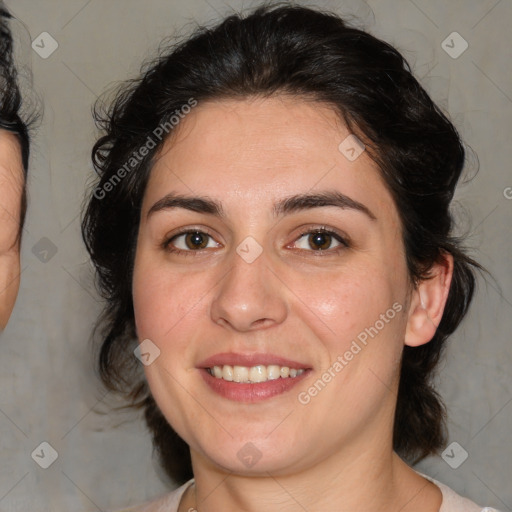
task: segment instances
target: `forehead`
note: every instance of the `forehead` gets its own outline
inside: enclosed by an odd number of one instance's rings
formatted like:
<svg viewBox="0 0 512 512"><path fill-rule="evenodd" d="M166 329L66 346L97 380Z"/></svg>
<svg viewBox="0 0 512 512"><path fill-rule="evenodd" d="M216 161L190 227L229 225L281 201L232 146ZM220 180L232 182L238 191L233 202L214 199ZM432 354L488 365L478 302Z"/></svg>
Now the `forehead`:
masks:
<svg viewBox="0 0 512 512"><path fill-rule="evenodd" d="M232 99L201 102L181 121L176 132L169 137L160 152L152 170L145 197L146 204L171 191L186 194L198 193L255 207L266 201L275 200L282 196L328 189L335 189L367 204L373 209L393 214L394 204L376 165L365 150L354 160L347 158L344 140L350 145L353 136L332 107L321 102L282 96L268 98Z"/></svg>

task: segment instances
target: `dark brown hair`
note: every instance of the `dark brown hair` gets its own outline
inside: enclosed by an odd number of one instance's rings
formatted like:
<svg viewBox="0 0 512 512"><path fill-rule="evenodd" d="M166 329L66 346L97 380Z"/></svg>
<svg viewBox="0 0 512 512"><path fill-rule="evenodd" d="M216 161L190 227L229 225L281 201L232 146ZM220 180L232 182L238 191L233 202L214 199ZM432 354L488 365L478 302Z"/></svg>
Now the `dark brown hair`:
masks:
<svg viewBox="0 0 512 512"><path fill-rule="evenodd" d="M434 103L412 74L409 65L395 48L364 31L352 27L335 14L287 4L260 7L247 16L231 15L213 28L200 28L188 39L162 52L158 59L145 67L140 78L123 86L108 109L96 108L97 122L104 132L95 145L92 154L99 180L89 200L82 226L83 238L96 268L100 290L106 301L106 309L99 323L102 343L99 355L99 373L106 386L125 395L133 405L142 407L163 467L175 481L182 482L192 476L189 448L170 426L155 403L133 352L136 337L131 289L132 271L141 204L154 157L161 146L162 140L113 187L105 187L162 123L166 122L191 98L200 101L225 98L266 97L281 93L322 102L331 106L354 134L363 140L370 155L379 166L387 186L393 195L402 223L408 269L412 284L428 278L430 269L447 252L454 257L453 279L442 319L433 340L418 348L404 347L394 429L394 449L409 462L417 461L439 450L445 441L445 413L443 404L432 385L432 378L447 338L457 327L467 312L475 287L474 268L482 268L465 253L452 233L453 221L449 207L465 161L465 151L455 127Z"/></svg>

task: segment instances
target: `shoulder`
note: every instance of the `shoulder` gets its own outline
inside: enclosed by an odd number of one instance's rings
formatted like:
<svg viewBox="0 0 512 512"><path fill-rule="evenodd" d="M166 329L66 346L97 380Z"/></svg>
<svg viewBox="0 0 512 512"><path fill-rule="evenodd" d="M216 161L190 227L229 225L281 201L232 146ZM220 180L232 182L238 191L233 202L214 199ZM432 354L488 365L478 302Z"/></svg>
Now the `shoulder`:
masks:
<svg viewBox="0 0 512 512"><path fill-rule="evenodd" d="M118 512L177 512L181 498L187 488L195 481L191 479L175 490L165 495L140 505L115 511Z"/></svg>
<svg viewBox="0 0 512 512"><path fill-rule="evenodd" d="M458 494L448 486L424 474L420 473L423 477L437 485L441 491L443 496L442 504L439 512L500 512L493 508L487 507L483 508L472 501Z"/></svg>

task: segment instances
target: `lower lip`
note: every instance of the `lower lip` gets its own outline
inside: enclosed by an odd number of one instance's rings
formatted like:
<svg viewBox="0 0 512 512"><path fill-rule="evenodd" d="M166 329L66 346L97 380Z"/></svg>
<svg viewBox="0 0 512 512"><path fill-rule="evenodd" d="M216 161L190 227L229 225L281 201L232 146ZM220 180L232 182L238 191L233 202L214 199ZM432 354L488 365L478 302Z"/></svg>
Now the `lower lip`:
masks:
<svg viewBox="0 0 512 512"><path fill-rule="evenodd" d="M280 378L259 383L240 383L232 382L217 378L213 376L205 369L201 367L200 372L207 385L215 392L223 397L234 401L252 403L264 400L284 393L291 390L298 383L309 374L310 370L306 370L301 375L291 378Z"/></svg>

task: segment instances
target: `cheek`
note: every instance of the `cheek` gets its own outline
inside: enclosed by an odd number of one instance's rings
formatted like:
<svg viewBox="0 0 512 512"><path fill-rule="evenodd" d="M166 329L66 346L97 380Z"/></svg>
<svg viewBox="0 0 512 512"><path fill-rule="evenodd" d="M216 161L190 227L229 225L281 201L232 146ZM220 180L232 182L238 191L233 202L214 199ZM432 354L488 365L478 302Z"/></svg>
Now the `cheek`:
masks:
<svg viewBox="0 0 512 512"><path fill-rule="evenodd" d="M302 316L311 318L310 327L314 326L316 337L322 341L324 354L321 358L322 372L331 370L333 385L329 384L330 391L322 395L318 402L324 404L326 410L338 406L341 396L346 404L358 410L363 414L377 406L389 388L393 387L399 368L405 330L405 320L401 284L397 274L386 273L380 264L372 267L367 260L363 265L351 265L349 269L315 278L315 286L303 282L304 288L299 296L303 296L307 287L309 293L302 307ZM366 389L364 400L360 396L360 389Z"/></svg>
<svg viewBox="0 0 512 512"><path fill-rule="evenodd" d="M317 279L314 288L310 283L308 299L301 306L302 318L310 318L309 325L315 332L316 337L322 342L324 354L321 360L321 369L316 377L329 382L326 387L329 391L316 394L315 381L308 382L302 400L316 400L317 410L326 411L338 410L343 404L345 422L349 418L364 417L378 409L394 384L399 370L405 330L404 305L398 288L390 277L382 274L382 269L358 269L354 266L350 271L344 271Z"/></svg>
<svg viewBox="0 0 512 512"><path fill-rule="evenodd" d="M367 267L353 267L320 276L316 276L314 282L301 280L300 285L301 290L297 295L305 298L303 302L318 318L334 339L347 341L366 328L378 321L381 314L385 314L397 299L398 291L395 291L390 279L380 270Z"/></svg>
<svg viewBox="0 0 512 512"><path fill-rule="evenodd" d="M163 261L142 254L136 258L134 270L133 285L133 297L135 321L138 336L140 340L148 338L155 342L161 349L165 349L165 344L172 343L175 348L183 336L177 336L186 326L197 322L200 314L204 315L203 304L209 281L206 276L200 273L184 273L169 269Z"/></svg>

